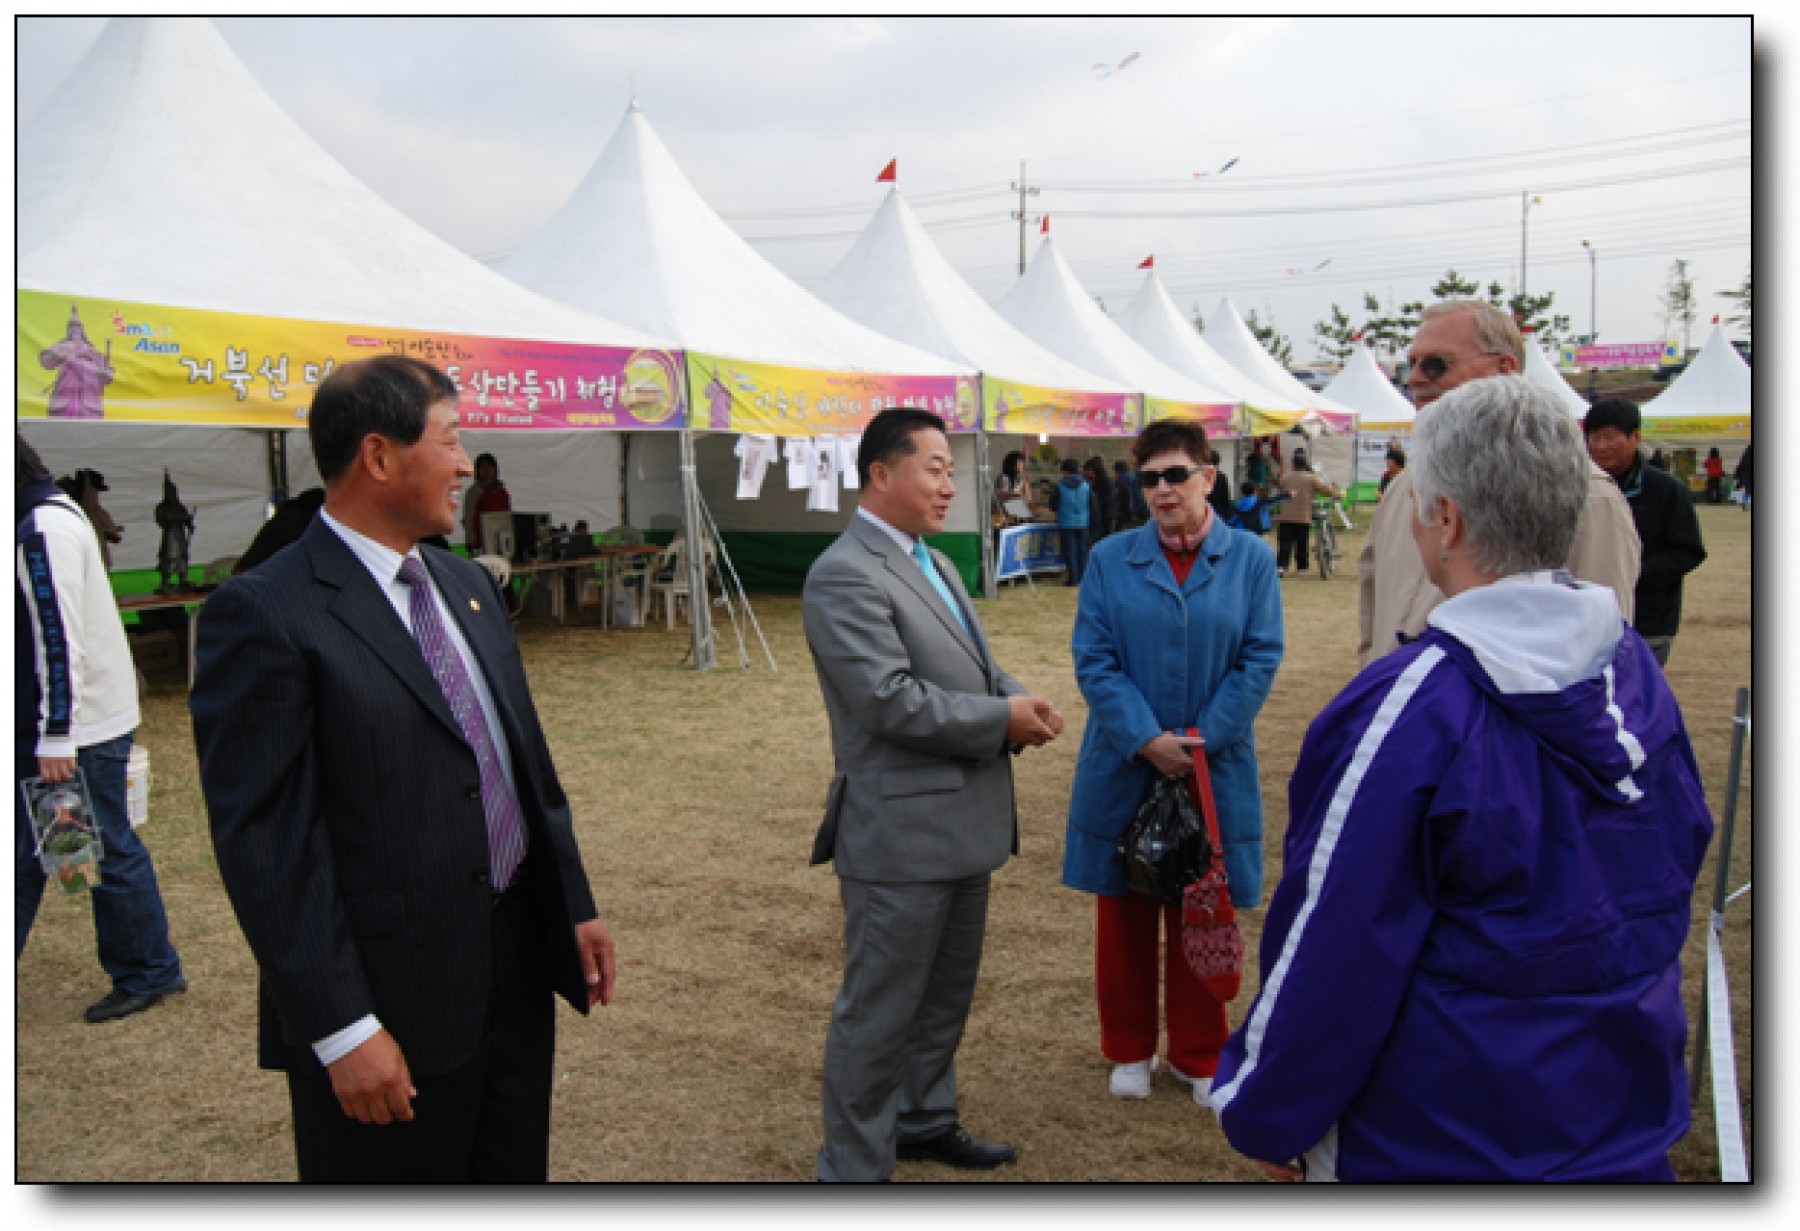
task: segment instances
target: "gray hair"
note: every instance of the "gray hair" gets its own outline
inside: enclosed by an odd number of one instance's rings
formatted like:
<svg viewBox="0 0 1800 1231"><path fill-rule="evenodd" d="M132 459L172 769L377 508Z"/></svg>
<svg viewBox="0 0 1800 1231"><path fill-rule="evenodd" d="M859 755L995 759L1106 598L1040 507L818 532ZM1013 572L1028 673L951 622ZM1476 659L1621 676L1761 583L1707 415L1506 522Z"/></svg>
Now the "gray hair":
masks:
<svg viewBox="0 0 1800 1231"><path fill-rule="evenodd" d="M1488 355L1512 354L1522 371L1526 362L1525 342L1517 324L1509 313L1484 301L1463 298L1438 301L1424 308L1420 315L1420 323L1461 312L1471 312L1474 316L1475 333L1481 352Z"/></svg>
<svg viewBox="0 0 1800 1231"><path fill-rule="evenodd" d="M1580 430L1571 414L1549 393L1520 375L1504 374L1465 383L1419 411L1414 425L1410 465L1419 518L1443 496L1453 500L1465 521L1474 562L1486 574L1501 576L1565 566L1586 503L1589 463Z"/></svg>

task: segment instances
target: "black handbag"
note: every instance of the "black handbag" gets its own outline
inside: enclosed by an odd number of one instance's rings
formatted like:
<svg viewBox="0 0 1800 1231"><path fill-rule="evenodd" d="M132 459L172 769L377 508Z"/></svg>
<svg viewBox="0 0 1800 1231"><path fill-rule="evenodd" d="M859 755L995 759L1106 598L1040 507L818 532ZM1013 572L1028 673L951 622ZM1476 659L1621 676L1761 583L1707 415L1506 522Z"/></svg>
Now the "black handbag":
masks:
<svg viewBox="0 0 1800 1231"><path fill-rule="evenodd" d="M1158 776L1151 791L1127 826L1118 845L1129 889L1173 906L1182 905L1184 888L1200 879L1212 862L1211 843L1183 779Z"/></svg>

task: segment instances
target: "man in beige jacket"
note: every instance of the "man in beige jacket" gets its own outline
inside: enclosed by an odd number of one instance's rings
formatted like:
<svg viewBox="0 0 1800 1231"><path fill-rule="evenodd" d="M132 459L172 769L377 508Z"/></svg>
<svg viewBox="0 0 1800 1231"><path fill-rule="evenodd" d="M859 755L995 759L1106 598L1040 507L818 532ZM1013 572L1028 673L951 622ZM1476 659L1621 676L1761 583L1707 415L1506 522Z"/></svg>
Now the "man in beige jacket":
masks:
<svg viewBox="0 0 1800 1231"><path fill-rule="evenodd" d="M1426 577L1409 524L1416 514L1411 471L1403 470L1393 479L1375 512L1360 560L1358 666L1367 665L1400 645L1398 634L1414 638L1422 632L1429 614L1445 597ZM1469 381L1525 369L1525 342L1509 314L1479 300L1447 300L1428 306L1409 352L1409 389L1421 415L1436 398ZM1633 619L1635 588L1641 564L1641 547L1628 505L1611 477L1590 461L1587 501L1566 567L1575 577L1607 586L1615 592L1626 623ZM1522 472L1516 480L1529 490L1534 477Z"/></svg>

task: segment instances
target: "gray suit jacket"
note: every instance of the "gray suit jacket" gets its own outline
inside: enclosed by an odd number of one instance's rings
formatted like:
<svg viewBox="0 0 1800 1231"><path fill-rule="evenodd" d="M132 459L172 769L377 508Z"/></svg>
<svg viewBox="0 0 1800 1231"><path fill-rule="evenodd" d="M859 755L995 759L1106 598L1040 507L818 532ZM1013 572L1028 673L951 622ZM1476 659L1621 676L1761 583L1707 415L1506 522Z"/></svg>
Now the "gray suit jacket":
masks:
<svg viewBox="0 0 1800 1231"><path fill-rule="evenodd" d="M841 537L813 563L804 585L803 620L831 725L836 771L812 855L814 865L833 859L839 876L878 882L950 881L993 871L1018 849L1011 765L1004 738L1011 712L1006 697L1027 692L995 663L958 573L942 554L932 553L969 626L966 633L913 559L879 529L858 514Z"/></svg>

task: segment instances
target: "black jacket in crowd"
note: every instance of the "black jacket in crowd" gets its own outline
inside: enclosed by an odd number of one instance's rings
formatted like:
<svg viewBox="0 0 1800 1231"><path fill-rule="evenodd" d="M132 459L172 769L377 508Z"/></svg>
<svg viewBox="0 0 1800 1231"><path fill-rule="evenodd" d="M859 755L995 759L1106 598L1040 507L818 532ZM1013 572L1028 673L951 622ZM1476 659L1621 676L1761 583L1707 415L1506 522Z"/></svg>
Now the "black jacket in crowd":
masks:
<svg viewBox="0 0 1800 1231"><path fill-rule="evenodd" d="M1628 502L1642 545L1641 571L1635 592L1635 629L1643 636L1674 636L1679 628L1683 578L1707 558L1688 485L1668 473L1648 466L1641 452L1630 470L1618 482Z"/></svg>

